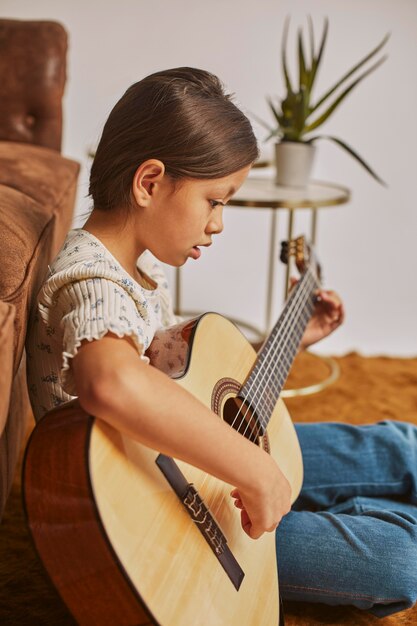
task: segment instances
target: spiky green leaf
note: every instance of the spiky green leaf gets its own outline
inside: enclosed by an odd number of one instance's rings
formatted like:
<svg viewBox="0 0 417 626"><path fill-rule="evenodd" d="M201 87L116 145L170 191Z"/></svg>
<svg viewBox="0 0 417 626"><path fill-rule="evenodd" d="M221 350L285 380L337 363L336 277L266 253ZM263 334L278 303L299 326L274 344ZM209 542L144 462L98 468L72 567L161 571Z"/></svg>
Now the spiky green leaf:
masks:
<svg viewBox="0 0 417 626"><path fill-rule="evenodd" d="M299 78L299 82L300 88L303 86L307 88L308 86L308 81L307 74L305 57L303 41L302 36L302 31L300 28L298 31L298 52Z"/></svg>
<svg viewBox="0 0 417 626"><path fill-rule="evenodd" d="M317 56L313 57L310 84L310 90L312 90L317 74L325 47L327 39L329 22L328 23L328 18L325 18L322 36Z"/></svg>
<svg viewBox="0 0 417 626"><path fill-rule="evenodd" d="M360 61L339 80L331 89L327 91L324 95L314 106L310 112L314 112L322 104L344 83L358 70L369 60L377 54L382 48L388 40L390 35L388 33L379 44L367 55Z"/></svg>
<svg viewBox="0 0 417 626"><path fill-rule="evenodd" d="M309 39L310 37L310 55L312 64L313 64L314 56L315 45L314 44L314 33L313 22L311 16L312 15L308 15Z"/></svg>
<svg viewBox="0 0 417 626"><path fill-rule="evenodd" d="M265 141L269 141L271 139L275 137L282 137L282 134L278 128L270 132L270 133L265 139Z"/></svg>
<svg viewBox="0 0 417 626"><path fill-rule="evenodd" d="M282 121L282 116L272 101L271 98L267 98L267 102L274 117L278 125L281 125Z"/></svg>
<svg viewBox="0 0 417 626"><path fill-rule="evenodd" d="M290 19L288 15L285 20L284 27L282 45L282 51L281 56L283 73L285 81L286 87L288 93L293 93L291 81L289 76L286 58L286 51L288 35Z"/></svg>
<svg viewBox="0 0 417 626"><path fill-rule="evenodd" d="M303 131L303 135L308 133L322 125L330 116L334 111L352 90L367 76L380 66L386 59L386 57L384 57L381 59L362 74L342 92L323 114L314 121L306 126Z"/></svg>
<svg viewBox="0 0 417 626"><path fill-rule="evenodd" d="M356 151L354 151L352 147L340 139L333 136L324 135L320 135L314 137L309 140L309 143L313 142L320 139L326 139L334 142L344 149L355 159L359 162L372 177L383 186L387 187L387 185L376 173L363 158L358 155Z"/></svg>

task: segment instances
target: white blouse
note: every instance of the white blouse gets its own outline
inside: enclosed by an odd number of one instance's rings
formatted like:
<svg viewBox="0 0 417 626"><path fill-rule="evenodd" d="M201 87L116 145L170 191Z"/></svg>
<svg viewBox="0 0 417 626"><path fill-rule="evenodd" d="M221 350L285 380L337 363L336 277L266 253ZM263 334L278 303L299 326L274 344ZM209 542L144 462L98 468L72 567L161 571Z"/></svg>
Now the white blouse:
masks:
<svg viewBox="0 0 417 626"><path fill-rule="evenodd" d="M148 289L136 282L97 238L83 228L70 231L61 250L50 268L50 273L38 296L37 305L29 326L27 346L29 392L35 419L40 419L48 410L75 397L76 392L69 360L75 356L82 341L100 339L109 331L120 337L129 336L136 347L140 358L148 362L144 353L152 341L156 330L176 323L167 282L162 267L147 250L137 261L137 268L151 279ZM157 284L152 289L152 281Z"/></svg>

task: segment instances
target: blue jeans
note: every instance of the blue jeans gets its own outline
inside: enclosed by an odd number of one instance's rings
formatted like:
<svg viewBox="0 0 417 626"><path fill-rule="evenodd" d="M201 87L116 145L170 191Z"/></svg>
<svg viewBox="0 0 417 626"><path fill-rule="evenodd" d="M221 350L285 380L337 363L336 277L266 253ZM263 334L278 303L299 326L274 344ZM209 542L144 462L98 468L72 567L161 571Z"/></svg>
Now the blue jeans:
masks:
<svg viewBox="0 0 417 626"><path fill-rule="evenodd" d="M373 425L355 426L338 423L295 424L303 455L305 475L303 488L290 513L283 518L276 532L277 555L281 596L287 600L325 603L331 605L350 604L380 617L411 607L417 599L417 426L402 422L386 421Z"/></svg>

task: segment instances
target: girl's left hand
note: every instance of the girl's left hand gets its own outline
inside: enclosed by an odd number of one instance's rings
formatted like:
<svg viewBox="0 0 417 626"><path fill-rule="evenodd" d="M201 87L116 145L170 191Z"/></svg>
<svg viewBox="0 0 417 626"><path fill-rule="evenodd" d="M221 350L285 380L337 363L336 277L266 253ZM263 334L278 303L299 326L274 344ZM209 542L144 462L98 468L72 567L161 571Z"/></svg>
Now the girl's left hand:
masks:
<svg viewBox="0 0 417 626"><path fill-rule="evenodd" d="M319 290L316 295L316 301L315 310L312 317L306 327L301 343L300 349L306 349L311 345L324 338L331 333L343 323L345 314L343 304L339 296L334 291L324 290Z"/></svg>

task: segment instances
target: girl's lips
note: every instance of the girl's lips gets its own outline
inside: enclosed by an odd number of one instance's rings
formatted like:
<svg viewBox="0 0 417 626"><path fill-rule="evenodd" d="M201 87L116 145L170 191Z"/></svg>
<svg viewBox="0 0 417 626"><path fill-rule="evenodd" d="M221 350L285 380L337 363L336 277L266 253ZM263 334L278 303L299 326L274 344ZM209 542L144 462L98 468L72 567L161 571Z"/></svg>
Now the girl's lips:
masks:
<svg viewBox="0 0 417 626"><path fill-rule="evenodd" d="M195 245L192 249L190 254L191 258L195 259L196 261L201 255L201 250L196 246Z"/></svg>

